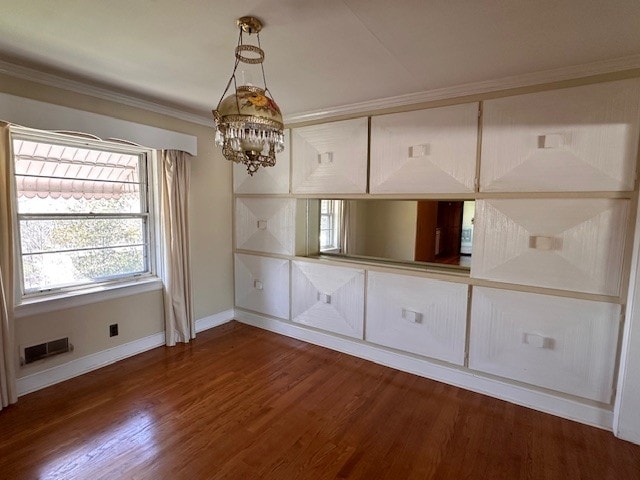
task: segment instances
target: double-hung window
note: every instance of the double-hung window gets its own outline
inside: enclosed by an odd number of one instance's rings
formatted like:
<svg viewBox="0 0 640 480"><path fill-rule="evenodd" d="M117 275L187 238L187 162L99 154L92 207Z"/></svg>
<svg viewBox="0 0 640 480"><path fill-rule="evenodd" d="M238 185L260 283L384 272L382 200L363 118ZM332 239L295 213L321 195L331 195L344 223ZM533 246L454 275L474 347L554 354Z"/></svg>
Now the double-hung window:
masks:
<svg viewBox="0 0 640 480"><path fill-rule="evenodd" d="M341 210L342 204L342 200L320 200L320 251L339 251L340 247Z"/></svg>
<svg viewBox="0 0 640 480"><path fill-rule="evenodd" d="M149 193L149 150L119 143L81 138L69 135L41 133L16 128L12 133L13 170L15 179L17 263L23 298L37 295L56 294L102 285L131 281L154 272L153 251L152 198Z"/></svg>

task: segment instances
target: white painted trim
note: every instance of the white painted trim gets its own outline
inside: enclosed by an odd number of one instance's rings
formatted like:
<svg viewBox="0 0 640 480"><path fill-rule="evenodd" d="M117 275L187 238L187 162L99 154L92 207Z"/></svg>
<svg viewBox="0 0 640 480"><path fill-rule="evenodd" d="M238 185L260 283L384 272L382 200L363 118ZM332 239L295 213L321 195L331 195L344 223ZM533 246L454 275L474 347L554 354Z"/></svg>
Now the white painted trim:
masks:
<svg viewBox="0 0 640 480"><path fill-rule="evenodd" d="M30 299L14 307L14 314L15 318L19 318L46 313L59 310L77 307L94 303L143 293L162 289L162 283L159 278L153 277L134 282L100 286L89 289L69 292L55 296L50 296Z"/></svg>
<svg viewBox="0 0 640 480"><path fill-rule="evenodd" d="M145 100L106 88L99 87L78 81L72 80L59 76L0 60L0 73L57 88L106 100L160 114L197 124L213 127L213 119L206 116L190 113L178 108L173 108L154 102Z"/></svg>
<svg viewBox="0 0 640 480"><path fill-rule="evenodd" d="M284 116L285 123L290 124L302 122L316 121L338 116L372 112L384 109L411 105L440 100L444 100L505 90L544 84L640 68L640 54L592 63L566 67L485 81L465 84L362 102L324 109L290 114Z"/></svg>
<svg viewBox="0 0 640 480"><path fill-rule="evenodd" d="M284 119L287 124L302 122L316 121L342 115L349 115L439 100L451 99L471 95L475 95L503 90L530 86L640 68L640 54L625 57L508 77L419 92L310 111L285 114ZM46 85L98 98L176 118L205 126L213 126L212 120L207 116L186 112L179 108L170 107L142 99L106 88L91 85L0 60L0 73Z"/></svg>
<svg viewBox="0 0 640 480"><path fill-rule="evenodd" d="M197 334L208 329L216 327L224 324L234 319L235 313L234 309L230 309L225 311L196 320L195 325L195 330Z"/></svg>
<svg viewBox="0 0 640 480"><path fill-rule="evenodd" d="M161 332L121 345L76 359L61 365L17 379L17 388L19 397L29 393L72 378L108 365L123 359L163 345L165 344L165 332Z"/></svg>
<svg viewBox="0 0 640 480"><path fill-rule="evenodd" d="M471 371L446 366L365 343L344 338L275 319L236 309L235 319L243 323L369 360L379 364L466 389L557 416L605 429L611 430L612 422L612 412L606 409L516 385L485 377Z"/></svg>
<svg viewBox="0 0 640 480"><path fill-rule="evenodd" d="M633 249L630 272L630 277L623 331L617 387L613 419L613 431L615 436L640 445L640 419L638 415L640 408L640 379L637 374L638 354L640 346L640 208L636 214Z"/></svg>

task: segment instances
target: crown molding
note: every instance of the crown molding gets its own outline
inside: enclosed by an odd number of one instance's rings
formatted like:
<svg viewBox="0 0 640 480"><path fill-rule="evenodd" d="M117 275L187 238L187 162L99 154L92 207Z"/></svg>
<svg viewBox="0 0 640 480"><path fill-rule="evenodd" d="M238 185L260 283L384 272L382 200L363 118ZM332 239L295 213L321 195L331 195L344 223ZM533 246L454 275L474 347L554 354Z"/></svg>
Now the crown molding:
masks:
<svg viewBox="0 0 640 480"><path fill-rule="evenodd" d="M485 81L471 83L390 97L329 108L285 115L284 119L287 124L318 121L334 117L366 113L375 111L467 96L483 94L516 88L527 87L623 71L640 68L640 54L610 60L578 65Z"/></svg>
<svg viewBox="0 0 640 480"><path fill-rule="evenodd" d="M35 69L0 60L0 73L10 76L61 89L71 91L75 93L82 94L164 115L200 125L213 126L213 120L205 116L189 113L179 109L170 107L111 90L106 88L94 86L86 83L39 71Z"/></svg>
<svg viewBox="0 0 640 480"><path fill-rule="evenodd" d="M334 107L284 115L285 124L320 121L334 117L361 114L382 110L493 92L575 79L640 68L640 54L591 63L485 81L477 82L355 103ZM205 126L212 126L212 120L208 117L187 112L101 87L91 85L0 60L0 73L46 85L122 104Z"/></svg>

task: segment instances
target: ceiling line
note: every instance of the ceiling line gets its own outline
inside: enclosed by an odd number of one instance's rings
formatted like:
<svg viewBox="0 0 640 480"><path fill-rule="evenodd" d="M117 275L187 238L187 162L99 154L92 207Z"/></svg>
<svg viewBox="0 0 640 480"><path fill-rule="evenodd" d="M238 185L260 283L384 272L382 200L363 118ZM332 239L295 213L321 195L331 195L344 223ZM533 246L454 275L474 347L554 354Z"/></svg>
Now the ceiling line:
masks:
<svg viewBox="0 0 640 480"><path fill-rule="evenodd" d="M471 83L361 102L284 115L285 124L319 121L342 115L352 115L397 107L415 105L432 101L451 99L469 95L474 95L516 88L543 84L635 69L640 69L640 54L585 64L503 78ZM0 73L73 92L83 94L183 120L189 122L213 128L213 123L207 116L195 114L103 88L91 85L0 60Z"/></svg>
<svg viewBox="0 0 640 480"><path fill-rule="evenodd" d="M640 69L640 54L625 57L537 72L441 88L339 106L297 113L284 116L285 123L289 125L305 122L313 122L345 115L365 114L386 109L415 105L440 100L447 100L461 97L502 91L516 88L527 87L606 74Z"/></svg>
<svg viewBox="0 0 640 480"><path fill-rule="evenodd" d="M94 97L168 116L192 123L213 127L213 120L205 116L187 112L175 107L170 107L154 102L141 99L133 95L121 93L110 89L93 85L61 76L43 72L35 69L11 63L0 59L0 74L31 81L37 83Z"/></svg>

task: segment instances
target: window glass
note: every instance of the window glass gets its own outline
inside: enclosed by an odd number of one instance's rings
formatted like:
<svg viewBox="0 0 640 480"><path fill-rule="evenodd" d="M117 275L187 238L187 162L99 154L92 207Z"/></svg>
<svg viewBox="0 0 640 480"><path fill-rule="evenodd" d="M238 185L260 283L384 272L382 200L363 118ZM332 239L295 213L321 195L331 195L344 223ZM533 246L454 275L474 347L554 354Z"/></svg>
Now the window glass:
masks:
<svg viewBox="0 0 640 480"><path fill-rule="evenodd" d="M321 200L320 205L320 251L336 250L340 248L339 242L340 223L342 203L342 200Z"/></svg>
<svg viewBox="0 0 640 480"><path fill-rule="evenodd" d="M83 141L81 145L76 138L57 135L50 136L13 133L13 150L19 242L18 246L21 270L23 293L27 295L93 285L99 283L128 280L152 272L150 249L150 204L152 200L147 194L147 153L141 148L116 145L109 142Z"/></svg>

